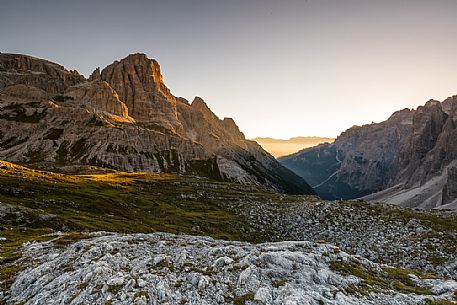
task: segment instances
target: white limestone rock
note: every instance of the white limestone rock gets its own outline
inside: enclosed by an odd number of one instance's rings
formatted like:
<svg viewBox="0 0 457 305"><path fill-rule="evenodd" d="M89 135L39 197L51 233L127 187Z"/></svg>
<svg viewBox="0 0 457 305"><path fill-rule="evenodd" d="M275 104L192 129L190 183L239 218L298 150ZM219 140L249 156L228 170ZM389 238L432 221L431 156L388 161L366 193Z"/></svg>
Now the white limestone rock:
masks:
<svg viewBox="0 0 457 305"><path fill-rule="evenodd" d="M286 304L340 304L355 305L378 304L393 305L422 304L425 298L450 299L457 288L457 281L413 278L417 285L429 288L437 294L431 296L400 293L394 290L374 292L367 295L347 293L348 286L356 287L362 282L357 276L339 274L330 268L331 262L346 262L356 264L372 270L381 270L380 266L358 256L352 256L331 245L300 241L255 244L214 240L210 238L160 233L123 235L118 234L98 233L94 238L82 240L64 249L52 247L52 242L28 244L24 246L22 263L28 268L20 272L10 290L8 304L36 305L41 304L104 304L109 300L113 305L128 304L232 304L243 301L246 305L255 304L281 305Z"/></svg>

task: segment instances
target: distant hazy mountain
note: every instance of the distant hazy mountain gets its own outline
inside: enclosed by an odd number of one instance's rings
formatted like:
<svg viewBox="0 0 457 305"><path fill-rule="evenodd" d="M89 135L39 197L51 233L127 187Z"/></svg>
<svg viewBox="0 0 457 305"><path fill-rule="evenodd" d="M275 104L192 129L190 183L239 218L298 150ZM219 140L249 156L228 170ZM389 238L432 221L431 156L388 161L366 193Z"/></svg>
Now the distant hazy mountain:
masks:
<svg viewBox="0 0 457 305"><path fill-rule="evenodd" d="M277 157L288 155L297 152L302 149L318 145L319 144L327 142L332 142L335 140L333 138L319 137L294 137L287 140L282 139L278 139L267 137L258 137L253 139L252 139L262 146L264 149L274 156Z"/></svg>
<svg viewBox="0 0 457 305"><path fill-rule="evenodd" d="M88 79L73 70L69 71L62 66L49 61L25 55L0 53L0 159L48 168L72 165L93 165L127 171L158 171L210 177L214 179L234 181L247 184L261 184L281 192L314 194L312 190L303 179L284 167L267 153L256 142L247 140L231 118L219 119L201 98L197 97L191 102L173 95L163 81L158 62L142 54L133 54L113 63L102 70L96 69Z"/></svg>
<svg viewBox="0 0 457 305"><path fill-rule="evenodd" d="M279 159L281 163L306 179L319 195L331 199L348 199L366 196L366 199L396 204L406 207L431 208L457 208L457 96L453 96L442 102L432 100L414 110L406 109L396 112L385 122L353 127L344 132L331 144L322 144Z"/></svg>

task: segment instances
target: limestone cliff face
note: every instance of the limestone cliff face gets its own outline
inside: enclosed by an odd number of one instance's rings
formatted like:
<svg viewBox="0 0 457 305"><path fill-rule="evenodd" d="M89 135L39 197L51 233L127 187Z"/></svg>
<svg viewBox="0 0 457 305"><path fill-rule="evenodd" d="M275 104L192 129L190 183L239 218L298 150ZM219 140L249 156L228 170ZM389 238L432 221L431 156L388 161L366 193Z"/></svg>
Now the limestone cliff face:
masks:
<svg viewBox="0 0 457 305"><path fill-rule="evenodd" d="M99 111L119 116L124 118L128 118L128 108L119 98L117 93L107 82L98 80L98 81L87 82L82 84L71 87L66 91L66 98L75 100L80 104L95 112Z"/></svg>
<svg viewBox="0 0 457 305"><path fill-rule="evenodd" d="M131 117L143 121L154 122L175 131L183 129L178 119L176 107L176 99L170 92L163 82L159 64L154 60L149 58L144 54L132 54L121 60L117 61L103 69L101 73L101 79L110 84L113 89L117 92L121 100L127 105Z"/></svg>
<svg viewBox="0 0 457 305"><path fill-rule="evenodd" d="M441 164L442 159L438 155L427 160L427 156L434 148L439 149L443 148L441 144L446 143L437 143L443 131L444 126L447 120L448 116L443 110L440 102L432 100L417 109L413 118L412 132L409 138L406 142L396 158L394 167L392 170L393 176L387 184L391 185L401 181L406 180L409 187L413 186L418 183L423 183L437 173L438 168L432 168L437 166L437 161ZM436 157L440 159L435 161ZM439 142L443 142L442 138Z"/></svg>
<svg viewBox="0 0 457 305"><path fill-rule="evenodd" d="M405 109L393 114L387 121L377 124L365 125L361 127L355 126L342 133L333 143L320 145L314 148L306 149L290 156L280 158L280 163L293 170L309 181L319 194L326 198L334 199L347 198L354 198L369 194L382 188L388 178L388 174L396 155L411 132L414 111Z"/></svg>
<svg viewBox="0 0 457 305"><path fill-rule="evenodd" d="M340 135L334 143L317 146L287 157L280 159L281 163L302 176L314 186L317 192L327 198L355 198L365 196L367 199L397 204L407 207L432 208L457 208L457 95L442 102L432 100L414 110L406 109L395 113L386 122L351 128Z"/></svg>
<svg viewBox="0 0 457 305"><path fill-rule="evenodd" d="M282 166L253 141L247 141L232 119L219 119L200 97L190 103L182 98L175 97L165 85L157 62L142 54L134 54L112 64L101 71L97 68L88 80L74 71L70 72L61 66L47 61L22 55L0 54L0 159L31 164L47 168L69 165L94 165L129 171L160 171L205 176L216 179L258 184L262 184L278 191L293 193L315 193L305 181Z"/></svg>
<svg viewBox="0 0 457 305"><path fill-rule="evenodd" d="M412 134L396 158L392 171L391 179L387 184L390 200L395 203L401 200L403 205L424 208L457 208L457 182L455 173L457 164L457 131L456 127L457 109L457 99L455 96L447 99L442 103L432 100L424 106L418 108L414 117ZM385 199L375 194L373 198Z"/></svg>

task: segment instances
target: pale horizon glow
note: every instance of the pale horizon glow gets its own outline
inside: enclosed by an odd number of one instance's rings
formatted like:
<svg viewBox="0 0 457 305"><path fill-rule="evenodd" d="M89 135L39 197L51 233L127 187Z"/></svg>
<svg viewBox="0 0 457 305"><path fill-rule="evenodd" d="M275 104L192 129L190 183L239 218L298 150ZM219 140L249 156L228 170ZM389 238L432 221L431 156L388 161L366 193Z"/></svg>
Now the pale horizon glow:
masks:
<svg viewBox="0 0 457 305"><path fill-rule="evenodd" d="M442 100L457 93L457 29L454 16L457 11L457 0L430 1L424 0L291 0L283 1L263 0L121 1L117 0L79 1L41 1L3 0L0 12L0 52L23 53L54 61L87 76L98 66L103 67L132 53L141 52L159 61L166 84L175 95L184 97L190 101L196 96L202 97L219 117L233 117L247 138L264 137L283 139L299 136L335 137L351 126L383 121L396 111L406 108L416 108L430 99Z"/></svg>

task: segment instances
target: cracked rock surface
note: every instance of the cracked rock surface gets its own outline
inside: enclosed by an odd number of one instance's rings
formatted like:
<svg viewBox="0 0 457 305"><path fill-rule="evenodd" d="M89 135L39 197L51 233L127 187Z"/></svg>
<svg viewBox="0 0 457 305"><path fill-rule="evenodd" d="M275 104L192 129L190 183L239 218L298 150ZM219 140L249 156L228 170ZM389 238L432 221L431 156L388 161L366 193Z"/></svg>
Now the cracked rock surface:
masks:
<svg viewBox="0 0 457 305"><path fill-rule="evenodd" d="M381 266L358 256L352 256L331 245L306 242L284 242L256 244L222 241L209 238L161 233L124 235L103 233L95 233L93 237L79 241L67 247L56 247L52 241L26 244L23 249L23 261L28 267L19 274L11 288L11 297L8 304L220 304L373 304L424 304L425 298L438 299L449 298L457 288L457 281L433 279L423 280L411 275L416 284L433 292L433 296L401 293L395 290L381 289L363 294L349 293L348 288L361 287L362 280L356 276L340 274L331 268L331 264L353 264L372 270L382 270Z"/></svg>

